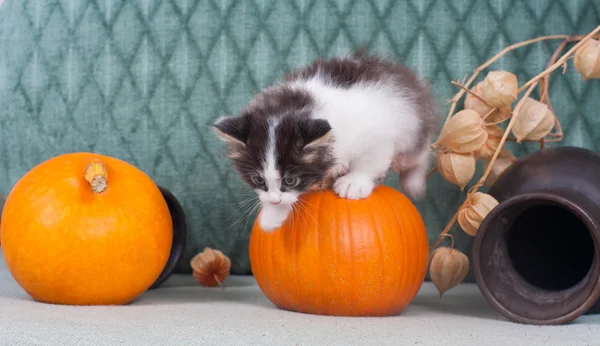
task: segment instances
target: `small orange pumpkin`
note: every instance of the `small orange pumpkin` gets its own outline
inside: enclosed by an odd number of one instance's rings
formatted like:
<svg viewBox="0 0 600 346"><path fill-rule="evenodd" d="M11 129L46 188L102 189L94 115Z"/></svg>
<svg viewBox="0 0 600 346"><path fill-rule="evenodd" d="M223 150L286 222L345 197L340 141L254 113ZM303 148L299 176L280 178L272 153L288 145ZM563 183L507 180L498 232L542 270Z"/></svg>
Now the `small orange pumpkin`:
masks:
<svg viewBox="0 0 600 346"><path fill-rule="evenodd" d="M3 211L0 233L3 252L8 268L19 285L36 301L59 304L80 305L95 305L124 304L132 301L151 286L163 269L169 256L172 242L172 222L168 207L157 185L144 173L128 163L111 157L88 153L71 153L54 157L36 166L20 179L7 197Z"/></svg>
<svg viewBox="0 0 600 346"><path fill-rule="evenodd" d="M340 198L329 190L310 192L300 197L301 207L295 208L294 214L277 230L265 232L256 221L250 237L249 252L253 273L262 292L278 307L282 309L314 314L348 316L385 316L398 314L413 300L422 285L427 271L429 251L425 225L418 211L409 199L391 187L380 185L364 200L351 200Z"/></svg>

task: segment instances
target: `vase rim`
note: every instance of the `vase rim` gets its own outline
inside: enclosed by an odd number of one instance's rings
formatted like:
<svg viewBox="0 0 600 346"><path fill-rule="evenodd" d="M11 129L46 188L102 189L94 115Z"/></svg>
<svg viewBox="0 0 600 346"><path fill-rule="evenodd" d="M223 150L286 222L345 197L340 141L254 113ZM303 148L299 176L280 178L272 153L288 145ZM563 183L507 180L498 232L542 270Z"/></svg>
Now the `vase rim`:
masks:
<svg viewBox="0 0 600 346"><path fill-rule="evenodd" d="M513 321L528 324L563 324L571 321L588 311L600 298L600 226L588 212L567 198L553 192L532 192L518 195L508 198L500 203L484 218L479 229L473 240L472 250L473 266L473 271L480 290L488 302L503 315ZM485 230L490 228L505 211L523 203L529 204L539 202L546 204L552 204L565 209L577 217L584 225L589 232L594 242L594 256L589 273L581 280L594 280L595 282L589 295L583 303L559 316L548 319L538 319L522 316L513 312L496 299L487 284L480 265L481 248L485 235Z"/></svg>
<svg viewBox="0 0 600 346"><path fill-rule="evenodd" d="M164 199L167 204L172 221L172 229L173 235L171 249L167 262L159 275L149 288L150 289L155 289L159 287L174 274L176 267L183 255L187 245L187 225L186 216L183 208L178 199L170 190L163 186L157 185Z"/></svg>

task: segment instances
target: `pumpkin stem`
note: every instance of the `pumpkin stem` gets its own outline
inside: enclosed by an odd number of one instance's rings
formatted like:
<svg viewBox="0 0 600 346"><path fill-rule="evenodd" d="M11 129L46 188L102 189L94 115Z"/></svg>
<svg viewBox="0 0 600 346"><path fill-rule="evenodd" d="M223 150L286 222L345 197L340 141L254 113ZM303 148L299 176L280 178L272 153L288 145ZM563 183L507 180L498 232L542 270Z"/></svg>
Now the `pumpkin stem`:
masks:
<svg viewBox="0 0 600 346"><path fill-rule="evenodd" d="M101 162L95 161L88 165L85 171L84 177L87 182L90 183L91 188L94 193L102 193L107 189L108 185L108 175L106 167Z"/></svg>

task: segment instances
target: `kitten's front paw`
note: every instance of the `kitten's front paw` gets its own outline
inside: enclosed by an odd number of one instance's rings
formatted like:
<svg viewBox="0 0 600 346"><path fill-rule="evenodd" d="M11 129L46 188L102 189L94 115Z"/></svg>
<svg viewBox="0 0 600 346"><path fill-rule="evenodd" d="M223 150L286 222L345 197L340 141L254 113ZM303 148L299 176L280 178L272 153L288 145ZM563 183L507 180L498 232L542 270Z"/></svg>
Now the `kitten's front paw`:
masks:
<svg viewBox="0 0 600 346"><path fill-rule="evenodd" d="M277 229L283 225L286 220L291 209L291 206L279 205L265 204L262 211L260 215L259 224L263 230L268 231L272 231Z"/></svg>
<svg viewBox="0 0 600 346"><path fill-rule="evenodd" d="M337 179L334 185L334 190L340 197L350 199L360 199L368 197L374 189L375 185L373 178L367 175L350 173Z"/></svg>

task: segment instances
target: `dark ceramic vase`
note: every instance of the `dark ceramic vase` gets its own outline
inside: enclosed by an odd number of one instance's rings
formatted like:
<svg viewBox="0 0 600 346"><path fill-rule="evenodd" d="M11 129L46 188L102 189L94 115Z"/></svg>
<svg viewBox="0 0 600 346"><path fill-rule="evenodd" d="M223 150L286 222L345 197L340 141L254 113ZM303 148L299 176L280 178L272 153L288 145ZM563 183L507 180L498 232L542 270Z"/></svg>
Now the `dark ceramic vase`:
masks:
<svg viewBox="0 0 600 346"><path fill-rule="evenodd" d="M187 229L185 215L182 207L175 196L168 190L162 186L158 186L168 206L172 218L173 228L173 239L170 254L167 263L157 279L155 281L149 289L153 289L157 288L165 282L173 273L186 247Z"/></svg>
<svg viewBox="0 0 600 346"><path fill-rule="evenodd" d="M499 177L489 191L500 203L483 221L474 239L472 251L472 264L477 284L488 302L505 317L515 322L530 324L565 324L585 313L600 313L600 292L600 154L573 146L537 151L518 160Z"/></svg>

